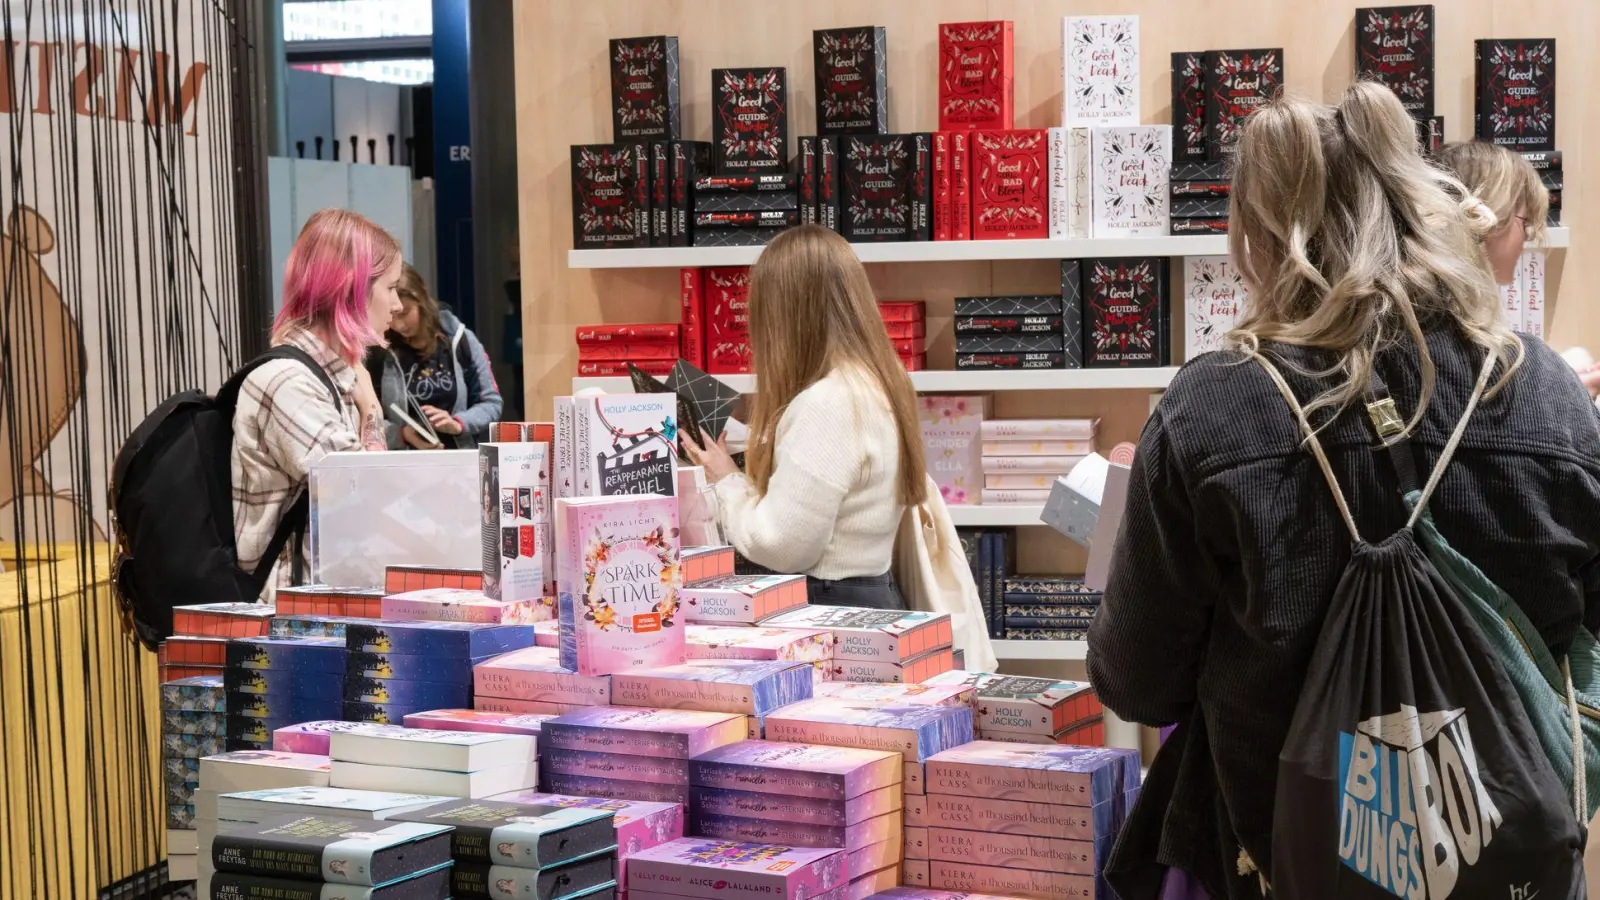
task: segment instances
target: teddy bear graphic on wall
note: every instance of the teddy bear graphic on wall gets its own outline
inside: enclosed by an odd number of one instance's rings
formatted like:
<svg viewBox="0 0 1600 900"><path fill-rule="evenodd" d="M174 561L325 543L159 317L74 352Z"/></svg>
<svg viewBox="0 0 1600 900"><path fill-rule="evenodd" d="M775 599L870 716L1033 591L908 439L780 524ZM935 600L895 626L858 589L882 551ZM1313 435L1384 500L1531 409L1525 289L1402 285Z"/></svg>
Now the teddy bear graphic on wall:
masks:
<svg viewBox="0 0 1600 900"><path fill-rule="evenodd" d="M32 208L18 205L9 215L0 238L0 271L5 272L6 318L4 326L9 358L0 374L0 398L11 395L10 403L0 402L0 540L46 540L45 530L53 520L56 541L72 540L80 516L89 522L94 540L104 540L103 532L90 516L83 516L73 491L54 489L38 466L81 398L84 354L80 329L41 260L55 248L54 229Z"/></svg>

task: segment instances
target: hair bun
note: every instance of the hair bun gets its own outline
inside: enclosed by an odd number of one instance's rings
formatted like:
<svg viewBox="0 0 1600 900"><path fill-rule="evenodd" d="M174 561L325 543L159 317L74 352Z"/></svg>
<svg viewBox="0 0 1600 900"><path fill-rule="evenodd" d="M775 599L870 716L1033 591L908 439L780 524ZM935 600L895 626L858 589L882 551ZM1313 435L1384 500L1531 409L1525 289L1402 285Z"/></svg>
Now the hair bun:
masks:
<svg viewBox="0 0 1600 900"><path fill-rule="evenodd" d="M1485 236L1497 226L1498 220L1493 211L1481 200L1476 196L1470 193L1458 202L1459 207L1467 223L1469 230L1479 237Z"/></svg>

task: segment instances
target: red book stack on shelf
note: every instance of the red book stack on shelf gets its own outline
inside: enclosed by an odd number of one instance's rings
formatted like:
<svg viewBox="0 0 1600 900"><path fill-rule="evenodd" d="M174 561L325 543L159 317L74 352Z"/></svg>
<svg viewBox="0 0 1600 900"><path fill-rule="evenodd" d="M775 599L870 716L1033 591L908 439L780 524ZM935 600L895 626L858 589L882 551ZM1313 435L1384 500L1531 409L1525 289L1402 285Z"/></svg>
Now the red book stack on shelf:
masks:
<svg viewBox="0 0 1600 900"><path fill-rule="evenodd" d="M926 338L925 303L919 300L893 300L880 302L878 306L891 342L897 355L908 371L919 371L926 368Z"/></svg>
<svg viewBox="0 0 1600 900"><path fill-rule="evenodd" d="M680 326L674 322L616 325L582 325L575 330L578 349L578 373L579 377L626 376L630 362L650 375L667 375L680 357Z"/></svg>

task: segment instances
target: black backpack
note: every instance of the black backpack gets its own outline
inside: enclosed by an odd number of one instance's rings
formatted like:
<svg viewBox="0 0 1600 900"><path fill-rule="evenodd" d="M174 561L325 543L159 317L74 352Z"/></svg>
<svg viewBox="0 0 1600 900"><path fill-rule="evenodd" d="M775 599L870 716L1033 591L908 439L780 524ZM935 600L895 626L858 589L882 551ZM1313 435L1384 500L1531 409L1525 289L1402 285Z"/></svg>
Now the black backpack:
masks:
<svg viewBox="0 0 1600 900"><path fill-rule="evenodd" d="M236 372L213 397L194 390L172 396L146 417L119 451L114 464L109 494L118 547L114 573L125 626L150 649L172 633L173 607L192 604L257 601L289 537L305 532L310 502L305 491L284 512L261 561L253 573L238 568L235 542L230 459L235 409L244 380L259 364L278 359L296 360L314 371L340 407L339 394L325 370L308 353L291 346L274 347Z"/></svg>

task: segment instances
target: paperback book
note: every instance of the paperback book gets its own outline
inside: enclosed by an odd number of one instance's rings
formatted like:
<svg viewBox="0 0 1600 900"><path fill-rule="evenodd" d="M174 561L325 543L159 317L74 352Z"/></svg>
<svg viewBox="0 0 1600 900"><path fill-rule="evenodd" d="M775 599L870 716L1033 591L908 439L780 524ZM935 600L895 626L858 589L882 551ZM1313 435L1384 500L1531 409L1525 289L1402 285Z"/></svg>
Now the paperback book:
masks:
<svg viewBox="0 0 1600 900"><path fill-rule="evenodd" d="M686 660L680 593L682 587L677 502L670 496L643 495L558 501L556 510L557 554L560 607L560 664L584 676L606 675L640 666L676 665Z"/></svg>
<svg viewBox="0 0 1600 900"><path fill-rule="evenodd" d="M680 137L679 57L677 36L651 36L611 40L609 57L613 116L614 139L620 141L674 140Z"/></svg>
<svg viewBox="0 0 1600 900"><path fill-rule="evenodd" d="M713 141L717 171L722 174L786 172L788 165L788 92L786 70L781 67L766 68L712 69Z"/></svg>
<svg viewBox="0 0 1600 900"><path fill-rule="evenodd" d="M692 229L689 216L692 211L693 186L698 178L710 174L712 166L712 146L709 142L680 140L671 142L670 180L669 199L670 206L668 244L675 247L689 246Z"/></svg>
<svg viewBox="0 0 1600 900"><path fill-rule="evenodd" d="M835 640L832 631L802 629L741 626L689 625L686 630L687 655L690 660L771 660L815 663L831 659Z"/></svg>
<svg viewBox="0 0 1600 900"><path fill-rule="evenodd" d="M779 613L807 604L805 576L787 575L767 575L757 576L730 574L704 579L684 586L681 597L686 621L697 624L732 624L753 625Z"/></svg>
<svg viewBox="0 0 1600 900"><path fill-rule="evenodd" d="M652 394L610 394L589 398L577 405L574 425L580 447L588 447L581 463L591 487L591 496L606 497L637 494L653 494L670 497L676 493L677 453L675 443L677 427L677 398L673 393Z"/></svg>
<svg viewBox="0 0 1600 900"><path fill-rule="evenodd" d="M1093 184L1093 235L1098 238L1164 235L1168 232L1171 213L1168 184L1172 159L1172 128L1166 125L1096 128L1092 136Z"/></svg>
<svg viewBox="0 0 1600 900"><path fill-rule="evenodd" d="M370 886L381 885L450 865L450 829L438 826L398 823L364 830L347 819L312 815L279 818L259 823L232 823L220 826L212 847L212 861L217 871L318 880L332 883Z"/></svg>
<svg viewBox="0 0 1600 900"><path fill-rule="evenodd" d="M518 701L567 705L604 705L610 702L611 684L610 675L584 675L561 665L559 648L533 647L499 656L474 667L475 707L481 709L486 708L486 698L499 698Z"/></svg>
<svg viewBox="0 0 1600 900"><path fill-rule="evenodd" d="M883 26L818 30L813 32L815 86L817 127L820 134L882 134L888 132L886 30Z"/></svg>
<svg viewBox="0 0 1600 900"><path fill-rule="evenodd" d="M804 662L721 660L692 660L682 665L640 669L613 675L613 703L622 706L696 710L762 716L780 707L812 697L812 667Z"/></svg>
<svg viewBox="0 0 1600 900"><path fill-rule="evenodd" d="M981 459L979 436L981 424L988 413L989 401L987 395L965 396L919 395L918 400L919 423L928 472L938 487L945 503L960 505L972 503L977 499Z"/></svg>
<svg viewBox="0 0 1600 900"><path fill-rule="evenodd" d="M791 847L836 848L854 851L898 837L901 832L901 813L894 811L849 825L822 825L790 821L705 814L696 816L696 832L706 837L727 840L753 841Z"/></svg>
<svg viewBox="0 0 1600 900"><path fill-rule="evenodd" d="M1356 75L1358 79L1373 80L1390 88L1415 119L1424 121L1433 116L1435 88L1435 44L1434 7L1429 4L1375 8L1357 8L1356 13Z"/></svg>
<svg viewBox="0 0 1600 900"><path fill-rule="evenodd" d="M863 793L848 800L804 797L787 794L707 787L692 791L689 815L697 822L702 815L755 819L810 825L837 827L854 825L902 809L904 794L898 783ZM894 754L887 754L897 765L901 759Z"/></svg>
<svg viewBox="0 0 1600 900"><path fill-rule="evenodd" d="M195 879L180 879L175 868L171 870L174 881L205 879L210 897L216 900L256 900L261 897L277 900L448 900L452 895L452 867L445 866L376 887L333 883L315 879L283 878L242 874L237 872L211 871L207 878L204 870L197 870Z"/></svg>
<svg viewBox="0 0 1600 900"><path fill-rule="evenodd" d="M969 742L973 733L973 711L969 708L916 705L897 706L845 703L831 699L813 699L790 705L766 717L766 733L769 740L895 751L901 753L905 762L920 762L945 749Z"/></svg>
<svg viewBox="0 0 1600 900"><path fill-rule="evenodd" d="M541 746L549 748L686 759L724 745L744 740L746 731L743 715L687 710L647 709L613 706L587 708L573 711L545 724L541 737Z"/></svg>
<svg viewBox="0 0 1600 900"><path fill-rule="evenodd" d="M629 886L631 891L657 892L714 900L727 895L762 896L780 900L812 900L845 884L844 853L837 849L803 849L770 844L697 838L685 838L645 850L629 859Z"/></svg>
<svg viewBox="0 0 1600 900"><path fill-rule="evenodd" d="M498 600L487 597L479 589L431 588L389 595L382 599L383 620L396 622L419 621L486 623L505 625L528 625L552 618L552 609L544 598L517 600Z"/></svg>
<svg viewBox="0 0 1600 900"><path fill-rule="evenodd" d="M458 862L473 861L532 869L545 869L616 848L616 834L609 811L468 798L444 803L396 816L391 820L433 826L449 826L453 856Z"/></svg>
<svg viewBox="0 0 1600 900"><path fill-rule="evenodd" d="M1062 19L1063 125L1072 127L1139 125L1140 121L1140 71L1139 22L1138 16L1069 16Z"/></svg>
<svg viewBox="0 0 1600 900"><path fill-rule="evenodd" d="M528 736L460 731L446 731L386 726L333 733L330 738L330 758L336 762L362 763L380 766L403 766L453 772L470 772L527 762L534 758L535 739Z"/></svg>
<svg viewBox="0 0 1600 900"><path fill-rule="evenodd" d="M419 622L369 621L347 625L345 640L350 653L448 658L454 660L470 659L507 652L533 645L534 626L467 622Z"/></svg>
<svg viewBox="0 0 1600 900"><path fill-rule="evenodd" d="M830 631L835 635L834 657L873 660L907 660L933 649L950 646L952 642L951 623L948 614L912 611L881 610L839 606L805 606L769 619L765 624L771 627Z"/></svg>
<svg viewBox="0 0 1600 900"><path fill-rule="evenodd" d="M902 778L902 755L896 751L752 740L724 746L696 757L690 763L690 783L703 788L845 802L889 787L898 791Z"/></svg>
<svg viewBox="0 0 1600 900"><path fill-rule="evenodd" d="M972 239L997 239L1048 238L1050 226L1049 209L1049 168L1047 159L1048 139L1045 129L978 131L970 136L973 204L972 217Z"/></svg>
<svg viewBox="0 0 1600 900"><path fill-rule="evenodd" d="M1013 24L1008 21L949 23L939 25L938 128L943 131L1004 130L1013 128Z"/></svg>
<svg viewBox="0 0 1600 900"><path fill-rule="evenodd" d="M553 581L549 525L549 444L523 441L519 443L485 443L478 446L484 578L483 593L491 599L510 601L540 600L549 595Z"/></svg>
<svg viewBox="0 0 1600 900"><path fill-rule="evenodd" d="M470 709L441 709L405 715L403 725L408 728L497 733L537 737L541 733L542 723L556 716L552 714L509 714Z"/></svg>
<svg viewBox="0 0 1600 900"><path fill-rule="evenodd" d="M971 687L976 690L978 716L975 724L980 734L996 731L1035 733L1048 736L1077 723L1102 716L1101 706L1092 688L1086 683L1042 678L952 671L929 680L930 685Z"/></svg>
<svg viewBox="0 0 1600 900"><path fill-rule="evenodd" d="M1127 788L1137 786L1139 775L1137 751L1085 747L1020 744L981 740L948 749L926 760L928 792L935 793L1091 807L1121 795Z"/></svg>

